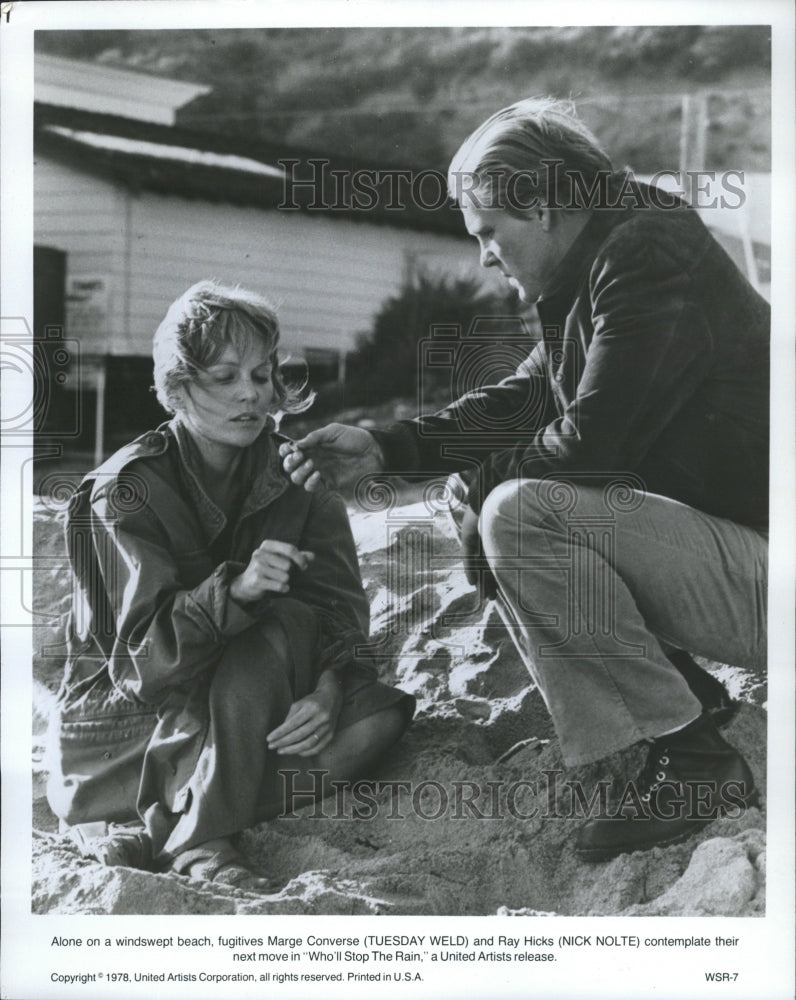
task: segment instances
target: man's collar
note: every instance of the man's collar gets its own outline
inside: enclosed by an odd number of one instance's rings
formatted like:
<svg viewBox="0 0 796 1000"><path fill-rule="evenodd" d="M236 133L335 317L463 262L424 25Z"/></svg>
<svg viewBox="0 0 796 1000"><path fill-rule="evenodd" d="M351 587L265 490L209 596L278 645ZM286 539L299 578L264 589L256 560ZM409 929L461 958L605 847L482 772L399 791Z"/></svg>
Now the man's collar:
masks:
<svg viewBox="0 0 796 1000"><path fill-rule="evenodd" d="M608 210L594 210L554 271L542 296L537 304L546 310L558 304L564 304L571 298L580 282L585 268L590 265L608 234L621 219L622 212Z"/></svg>
<svg viewBox="0 0 796 1000"><path fill-rule="evenodd" d="M537 303L543 313L559 311L569 306L586 269L590 266L602 244L615 227L629 220L636 211L659 211L663 209L693 212L687 203L678 196L657 191L657 199L664 198L664 204L652 197L650 185L640 181L629 171L618 171L610 178L608 192L608 205L594 208L587 223L580 232L553 273L545 291Z"/></svg>

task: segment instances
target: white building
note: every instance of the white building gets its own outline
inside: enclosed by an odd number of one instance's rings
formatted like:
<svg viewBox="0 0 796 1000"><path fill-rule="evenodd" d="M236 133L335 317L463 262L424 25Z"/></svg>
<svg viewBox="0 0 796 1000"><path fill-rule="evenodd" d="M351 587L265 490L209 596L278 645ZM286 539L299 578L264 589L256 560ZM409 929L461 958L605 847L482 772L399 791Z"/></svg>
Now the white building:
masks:
<svg viewBox="0 0 796 1000"><path fill-rule="evenodd" d="M368 209L351 205L350 192L341 199L333 187L319 189L330 177L308 166L307 154L175 126L177 110L206 91L205 87L39 54L36 61L34 220L36 246L63 254L66 335L79 341L84 375L91 371L97 392L96 451L103 450L103 388L108 359L149 359L152 336L168 305L193 282L209 277L246 286L269 296L279 309L284 352L295 357L344 359L386 299L398 290L408 274L421 264L443 273L478 273L477 253L451 206L428 211L412 203L411 191L395 188L404 210L389 209L382 194ZM299 162L287 176L309 170L317 185L286 189L286 173L277 161L288 156ZM422 191L426 201L437 196L432 177ZM337 164L347 170L372 169L372 165ZM298 211L281 206L303 202L310 203Z"/></svg>
<svg viewBox="0 0 796 1000"><path fill-rule="evenodd" d="M108 66L46 54L38 53L35 59L35 100L39 103L110 114L168 125L176 124L177 111L198 97L210 92L211 87Z"/></svg>
<svg viewBox="0 0 796 1000"><path fill-rule="evenodd" d="M208 277L248 286L271 297L278 306L285 349L303 354L306 349L345 353L355 346L356 333L365 330L384 300L398 289L414 261L445 271L477 270L477 256L471 240L451 234L429 218L427 230L408 227L405 213L396 213L390 224L377 224L347 211L289 211L276 208L283 191L283 171L248 158L163 141L162 131L154 142L149 126L132 136L114 136L83 118L81 127L50 122L38 127L35 179L35 242L66 252L67 328L91 354L134 355L149 354L152 334L170 302L196 280ZM95 290L90 318L79 297L90 288Z"/></svg>

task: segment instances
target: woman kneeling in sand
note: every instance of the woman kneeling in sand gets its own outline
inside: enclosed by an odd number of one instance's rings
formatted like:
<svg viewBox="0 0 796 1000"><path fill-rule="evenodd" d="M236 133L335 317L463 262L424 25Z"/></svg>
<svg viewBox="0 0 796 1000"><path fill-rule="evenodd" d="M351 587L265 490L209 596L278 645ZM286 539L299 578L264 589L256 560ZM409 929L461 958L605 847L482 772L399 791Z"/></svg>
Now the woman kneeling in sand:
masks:
<svg viewBox="0 0 796 1000"><path fill-rule="evenodd" d="M281 468L272 412L306 408L285 388L277 362L278 323L269 302L252 293L201 281L172 305L153 340L157 397L174 419L126 446L84 479L71 501L66 532L77 595L67 629L68 656L52 738L48 797L52 808L90 852L104 860L239 885L265 886L231 841L231 836L304 801L316 785L309 769L326 771L326 783L356 776L399 738L412 716L413 698L377 681L374 669L355 651L367 641L368 610L347 515L340 497L333 492L310 493L290 483ZM138 820L134 827L106 827Z"/></svg>

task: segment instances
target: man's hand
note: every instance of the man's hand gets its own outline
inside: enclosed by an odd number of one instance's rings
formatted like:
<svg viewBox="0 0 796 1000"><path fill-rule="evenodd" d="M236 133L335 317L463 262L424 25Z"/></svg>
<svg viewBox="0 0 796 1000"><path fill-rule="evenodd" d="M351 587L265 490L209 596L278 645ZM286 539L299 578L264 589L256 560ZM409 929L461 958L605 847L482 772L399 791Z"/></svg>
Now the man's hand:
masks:
<svg viewBox="0 0 796 1000"><path fill-rule="evenodd" d="M280 449L284 467L292 482L312 492L324 484L349 492L362 476L383 471L384 459L381 449L373 436L365 429L337 423L333 423L311 432L296 442L281 444Z"/></svg>
<svg viewBox="0 0 796 1000"><path fill-rule="evenodd" d="M497 598L497 584L487 565L482 549L481 540L478 528L478 515L467 505L459 527L461 539L462 558L466 577L469 583L479 589L479 596L481 604L486 599Z"/></svg>
<svg viewBox="0 0 796 1000"><path fill-rule="evenodd" d="M316 690L311 694L293 703L290 708L284 722L267 736L269 748L281 755L290 754L306 757L315 755L332 741L343 700L342 689L333 671L326 671L319 679Z"/></svg>
<svg viewBox="0 0 796 1000"><path fill-rule="evenodd" d="M289 592L289 580L291 569L294 565L303 571L315 557L313 552L299 550L292 544L276 540L265 539L253 553L245 570L231 581L229 591L231 597L236 601L242 603L252 602L264 596L266 592L285 593Z"/></svg>

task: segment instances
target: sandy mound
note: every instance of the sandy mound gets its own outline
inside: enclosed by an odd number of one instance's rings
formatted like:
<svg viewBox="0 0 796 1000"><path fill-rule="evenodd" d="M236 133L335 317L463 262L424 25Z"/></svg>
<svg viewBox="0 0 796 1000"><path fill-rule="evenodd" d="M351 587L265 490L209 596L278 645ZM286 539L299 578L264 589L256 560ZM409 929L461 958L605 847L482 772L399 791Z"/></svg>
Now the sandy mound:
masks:
<svg viewBox="0 0 796 1000"><path fill-rule="evenodd" d="M43 735L61 668L57 630L42 626L36 635L36 650L50 646L50 656L36 655L34 666L34 794L33 911L39 913L93 913L492 914L755 915L764 912L765 818L757 808L740 820L719 820L685 843L589 866L575 860L570 851L582 815L574 785L580 782L587 797L598 781L611 777L616 791L637 774L644 752L636 747L601 763L565 771L546 711L493 607L474 608L474 596L456 567L457 545L430 492L426 501L352 514L364 578L372 605L373 639L384 677L418 696L417 721L377 777L315 807L246 832L242 847L273 874L273 893L261 896L226 887L199 887L176 875L155 875L127 868L106 868L82 858L67 836L61 836L43 796ZM709 665L745 703L727 730L727 737L745 753L765 799L765 680L734 667ZM54 502L38 503L35 516L37 554L49 557L36 575L36 610L45 618L62 614L69 602L68 581Z"/></svg>

